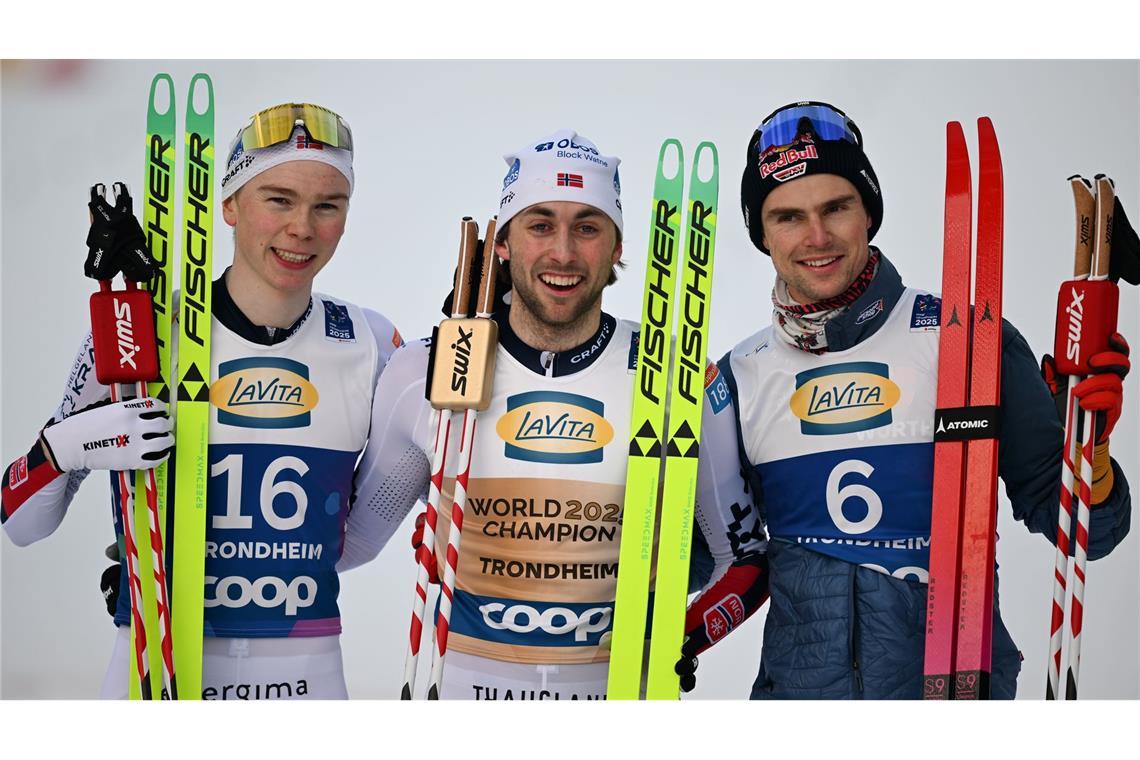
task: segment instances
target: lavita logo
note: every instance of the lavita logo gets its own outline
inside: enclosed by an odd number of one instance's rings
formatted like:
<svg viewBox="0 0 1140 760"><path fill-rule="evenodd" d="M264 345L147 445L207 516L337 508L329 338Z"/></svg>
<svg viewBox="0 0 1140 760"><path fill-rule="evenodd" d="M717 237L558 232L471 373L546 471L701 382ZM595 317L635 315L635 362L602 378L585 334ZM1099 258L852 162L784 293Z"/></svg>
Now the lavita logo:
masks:
<svg viewBox="0 0 1140 760"><path fill-rule="evenodd" d="M505 443L505 456L512 459L533 462L571 464L597 463L602 461L604 448L614 437L613 427L604 416L604 404L599 400L584 396L556 391L534 391L507 397L507 412L497 421L496 432Z"/></svg>
<svg viewBox="0 0 1140 760"><path fill-rule="evenodd" d="M218 367L218 379L210 387L210 401L218 410L218 420L220 424L242 427L279 429L310 426L311 412L318 405L319 395L315 386L309 381L309 368L300 362L282 357L250 357L223 362Z"/></svg>

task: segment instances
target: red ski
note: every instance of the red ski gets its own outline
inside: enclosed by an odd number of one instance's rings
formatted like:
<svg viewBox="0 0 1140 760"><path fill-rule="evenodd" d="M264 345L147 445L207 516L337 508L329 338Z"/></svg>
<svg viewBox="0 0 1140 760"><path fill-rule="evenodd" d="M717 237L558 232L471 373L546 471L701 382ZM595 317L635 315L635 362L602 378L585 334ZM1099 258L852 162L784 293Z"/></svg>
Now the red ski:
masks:
<svg viewBox="0 0 1140 760"><path fill-rule="evenodd" d="M961 124L951 121L947 126L947 155L944 221L944 249L939 351L937 404L940 409L958 408L966 406L968 386L969 309L971 276L972 184L969 156ZM953 671L957 603L958 551L965 454L965 443L959 439L935 442L934 474L923 697L927 699L950 699L950 676Z"/></svg>
<svg viewBox="0 0 1140 760"><path fill-rule="evenodd" d="M935 460L925 662L924 697L931 699L988 699L991 643L997 483L998 413L1000 398L1003 189L999 148L991 121L984 116L978 120L979 150L978 220L973 310L969 309L971 181L968 155L960 124L948 123L947 188L938 390L935 424Z"/></svg>

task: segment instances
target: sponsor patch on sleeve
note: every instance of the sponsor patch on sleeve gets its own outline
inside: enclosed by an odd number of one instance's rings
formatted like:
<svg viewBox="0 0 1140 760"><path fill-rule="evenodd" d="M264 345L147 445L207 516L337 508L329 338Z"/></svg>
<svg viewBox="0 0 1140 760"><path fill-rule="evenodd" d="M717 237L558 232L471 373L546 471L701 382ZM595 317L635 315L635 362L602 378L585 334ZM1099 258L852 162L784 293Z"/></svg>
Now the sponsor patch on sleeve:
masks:
<svg viewBox="0 0 1140 760"><path fill-rule="evenodd" d="M932 294L924 294L916 297L913 306L910 324L910 331L915 332L927 332L939 330L941 301L939 297Z"/></svg>
<svg viewBox="0 0 1140 760"><path fill-rule="evenodd" d="M9 474L9 488L13 490L28 481L28 460L26 455L16 460L11 467Z"/></svg>
<svg viewBox="0 0 1140 760"><path fill-rule="evenodd" d="M397 328L393 328L392 343L395 348L399 348L404 345L404 341Z"/></svg>
<svg viewBox="0 0 1140 760"><path fill-rule="evenodd" d="M729 405L729 392L727 384L715 363L709 362L706 367L705 380L705 393L709 400L713 413L717 415Z"/></svg>
<svg viewBox="0 0 1140 760"><path fill-rule="evenodd" d="M633 333L630 343L627 368L630 373L636 372L640 333L639 331Z"/></svg>
<svg viewBox="0 0 1140 760"><path fill-rule="evenodd" d="M724 637L743 622L745 618L745 608L743 602L737 594L729 594L713 607L705 611L704 616L706 631L710 643L714 643Z"/></svg>
<svg viewBox="0 0 1140 760"><path fill-rule="evenodd" d="M327 339L339 342L356 342L354 327L346 305L323 301L324 306L325 330Z"/></svg>

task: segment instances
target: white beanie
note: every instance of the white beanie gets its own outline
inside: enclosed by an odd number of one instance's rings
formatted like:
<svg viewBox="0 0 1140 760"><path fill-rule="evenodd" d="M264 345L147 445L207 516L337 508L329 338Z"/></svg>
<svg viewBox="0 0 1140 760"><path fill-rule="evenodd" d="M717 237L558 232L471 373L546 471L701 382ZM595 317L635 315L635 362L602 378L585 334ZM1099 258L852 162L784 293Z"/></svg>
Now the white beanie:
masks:
<svg viewBox="0 0 1140 760"><path fill-rule="evenodd" d="M514 215L537 203L553 201L570 201L593 206L607 215L615 224L620 234L623 228L618 169L620 158L602 155L591 141L568 129L562 129L547 137L503 158L510 168L503 182L497 225L502 230Z"/></svg>
<svg viewBox="0 0 1140 760"><path fill-rule="evenodd" d="M240 130L230 146L225 175L221 181L221 200L226 200L245 184L259 174L280 164L291 161L308 160L324 163L336 169L348 180L350 197L355 183L352 165L352 150L333 147L310 139L304 127L298 124L289 140L263 148L244 150L241 144L241 135L244 130Z"/></svg>

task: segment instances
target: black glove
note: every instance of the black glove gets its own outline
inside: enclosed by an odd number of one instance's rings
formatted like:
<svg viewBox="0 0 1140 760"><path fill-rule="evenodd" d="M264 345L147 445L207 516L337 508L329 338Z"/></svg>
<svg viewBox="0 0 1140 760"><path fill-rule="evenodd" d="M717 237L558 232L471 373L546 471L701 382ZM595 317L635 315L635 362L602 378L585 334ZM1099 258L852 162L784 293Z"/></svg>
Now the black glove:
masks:
<svg viewBox="0 0 1140 760"><path fill-rule="evenodd" d="M100 581L100 586L109 615L114 616L118 601L121 576L121 565L115 564L105 569L102 574Z"/></svg>
<svg viewBox="0 0 1140 760"><path fill-rule="evenodd" d="M157 267L148 250L146 238L139 222L132 212L132 200L125 184L118 182L113 184L116 196L114 207L110 205L104 196L105 188L101 183L92 187L88 206L91 216L91 226L86 242L89 250L84 270L86 276L99 280L110 280L121 270L127 279L136 282L145 282L152 277Z"/></svg>
<svg viewBox="0 0 1140 760"><path fill-rule="evenodd" d="M1112 246L1109 264L1109 277L1114 283L1122 279L1131 284L1136 285L1140 284L1140 239L1130 224L1118 195L1114 200L1112 232Z"/></svg>
<svg viewBox="0 0 1140 760"><path fill-rule="evenodd" d="M485 241L480 241L478 248L471 267L471 274L466 284L469 294L468 302L467 317L474 317L477 305L478 293L486 245ZM496 271L496 279L493 298L492 312L498 312L510 303L503 299L511 289L508 267L500 265ZM453 291L449 291L442 305L441 310L446 317L451 318L453 314ZM492 242L490 255L494 255Z"/></svg>
<svg viewBox="0 0 1140 760"><path fill-rule="evenodd" d="M691 692L695 687L696 683L695 674L699 664L694 645L690 644L690 639L686 636L681 649L681 657L675 665L675 673L680 676L680 687L683 693Z"/></svg>

